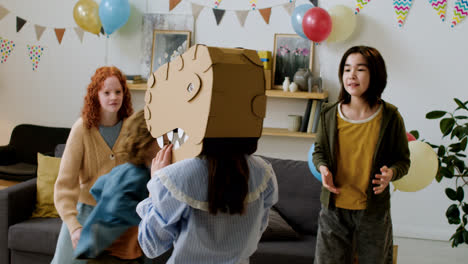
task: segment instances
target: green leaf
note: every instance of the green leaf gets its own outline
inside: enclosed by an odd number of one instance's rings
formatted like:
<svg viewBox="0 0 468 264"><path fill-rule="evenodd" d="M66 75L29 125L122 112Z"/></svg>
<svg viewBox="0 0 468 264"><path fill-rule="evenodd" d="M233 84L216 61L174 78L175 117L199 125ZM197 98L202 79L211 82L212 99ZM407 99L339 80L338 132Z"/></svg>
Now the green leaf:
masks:
<svg viewBox="0 0 468 264"><path fill-rule="evenodd" d="M440 173L444 176L442 177L451 178L453 177L453 172L451 172L449 168L445 167L441 167Z"/></svg>
<svg viewBox="0 0 468 264"><path fill-rule="evenodd" d="M465 131L464 127L460 126L455 126L455 127L452 131L451 135L451 139L456 136L460 141L465 135Z"/></svg>
<svg viewBox="0 0 468 264"><path fill-rule="evenodd" d="M461 145L460 147L462 151L465 151L467 146L467 142L468 140L465 136L465 139L464 137L460 144Z"/></svg>
<svg viewBox="0 0 468 264"><path fill-rule="evenodd" d="M468 110L466 106L464 106L466 105L462 103L459 99L455 98L454 99L454 100L457 104L459 107L459 108L463 109Z"/></svg>
<svg viewBox="0 0 468 264"><path fill-rule="evenodd" d="M455 161L454 159L454 164L457 168L460 173L464 173L463 172L465 169L465 163L461 160L457 158L456 159Z"/></svg>
<svg viewBox="0 0 468 264"><path fill-rule="evenodd" d="M462 217L463 223L463 224L465 227L468 222L468 217L467 219L468 215L466 214Z"/></svg>
<svg viewBox="0 0 468 264"><path fill-rule="evenodd" d="M462 206L462 209L465 214L468 214L468 204L464 202Z"/></svg>
<svg viewBox="0 0 468 264"><path fill-rule="evenodd" d="M444 156L446 151L445 148L446 147L442 145L438 147L437 155L440 157Z"/></svg>
<svg viewBox="0 0 468 264"><path fill-rule="evenodd" d="M446 194L449 199L455 201L457 200L457 192L453 189L449 188L446 188L445 191ZM457 208L458 210L458 207ZM447 212L448 214L448 211Z"/></svg>
<svg viewBox="0 0 468 264"><path fill-rule="evenodd" d="M435 178L437 182L439 182L440 183L443 177L443 175L439 172L441 171L438 171Z"/></svg>
<svg viewBox="0 0 468 264"><path fill-rule="evenodd" d="M460 120L464 119L468 119L468 116L453 116L457 119L461 119Z"/></svg>
<svg viewBox="0 0 468 264"><path fill-rule="evenodd" d="M463 230L463 238L464 242L468 244L468 231L467 230Z"/></svg>
<svg viewBox="0 0 468 264"><path fill-rule="evenodd" d="M451 133L452 130L454 125L455 125L455 120L452 118L445 118L440 121L440 129L444 137Z"/></svg>
<svg viewBox="0 0 468 264"><path fill-rule="evenodd" d="M437 111L432 111L426 114L426 118L429 119L436 119L440 118L446 114L448 112L444 111L436 110Z"/></svg>
<svg viewBox="0 0 468 264"><path fill-rule="evenodd" d="M456 199L460 202L462 202L464 198L464 191L462 187L460 185L457 189L456 195Z"/></svg>
<svg viewBox="0 0 468 264"><path fill-rule="evenodd" d="M455 247L462 243L463 243L464 240L463 235L463 230L458 230L454 235L453 240L452 247Z"/></svg>
<svg viewBox="0 0 468 264"><path fill-rule="evenodd" d="M419 137L419 132L417 130L413 130L408 133L412 134L417 140Z"/></svg>
<svg viewBox="0 0 468 264"><path fill-rule="evenodd" d="M459 153L454 154L459 157L467 157L465 154Z"/></svg>

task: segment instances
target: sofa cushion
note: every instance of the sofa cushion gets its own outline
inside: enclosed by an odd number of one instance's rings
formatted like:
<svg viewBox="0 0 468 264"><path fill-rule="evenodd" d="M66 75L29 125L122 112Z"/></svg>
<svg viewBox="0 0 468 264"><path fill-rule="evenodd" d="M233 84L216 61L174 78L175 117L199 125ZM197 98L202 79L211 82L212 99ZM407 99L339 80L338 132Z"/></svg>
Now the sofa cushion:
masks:
<svg viewBox="0 0 468 264"><path fill-rule="evenodd" d="M10 226L8 234L8 248L19 251L32 252L53 255L55 251L56 245L62 222L61 218L33 218L23 222Z"/></svg>
<svg viewBox="0 0 468 264"><path fill-rule="evenodd" d="M300 237L286 221L279 214L276 209L272 208L269 213L269 220L268 225L261 238L261 241L281 241L296 240L300 238Z"/></svg>
<svg viewBox="0 0 468 264"><path fill-rule="evenodd" d="M15 164L10 165L0 166L0 173L4 174L17 175L17 176L26 175L36 174L37 166L34 164L32 164L20 162Z"/></svg>
<svg viewBox="0 0 468 264"><path fill-rule="evenodd" d="M260 264L283 263L305 264L309 264L313 263L315 252L316 236L307 236L299 241L267 241L259 243L257 251L250 257L250 263Z"/></svg>
<svg viewBox="0 0 468 264"><path fill-rule="evenodd" d="M271 163L277 177L279 192L279 202L274 206L288 223L299 233L304 234L315 235L317 231L317 224L319 213L321 206L320 200L321 184L311 173L309 169L306 161L279 159L267 157L262 157Z"/></svg>
<svg viewBox="0 0 468 264"><path fill-rule="evenodd" d="M65 149L66 144L58 144L55 148L54 155L55 153L55 157L62 157L63 154Z"/></svg>
<svg viewBox="0 0 468 264"><path fill-rule="evenodd" d="M37 193L36 206L34 212L32 213L32 217L59 217L56 209L54 203L54 185L58 175L60 164L61 158L51 157L43 155L39 152L37 158L38 162L37 183Z"/></svg>

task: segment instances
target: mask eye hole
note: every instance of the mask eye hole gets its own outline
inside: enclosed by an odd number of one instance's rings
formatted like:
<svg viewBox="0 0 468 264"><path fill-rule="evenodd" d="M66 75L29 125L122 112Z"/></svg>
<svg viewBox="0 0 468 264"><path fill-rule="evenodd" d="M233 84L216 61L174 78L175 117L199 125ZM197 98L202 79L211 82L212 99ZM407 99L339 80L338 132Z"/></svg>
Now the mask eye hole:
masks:
<svg viewBox="0 0 468 264"><path fill-rule="evenodd" d="M194 89L194 87L193 83L190 83L187 88L187 91L190 93L192 93Z"/></svg>

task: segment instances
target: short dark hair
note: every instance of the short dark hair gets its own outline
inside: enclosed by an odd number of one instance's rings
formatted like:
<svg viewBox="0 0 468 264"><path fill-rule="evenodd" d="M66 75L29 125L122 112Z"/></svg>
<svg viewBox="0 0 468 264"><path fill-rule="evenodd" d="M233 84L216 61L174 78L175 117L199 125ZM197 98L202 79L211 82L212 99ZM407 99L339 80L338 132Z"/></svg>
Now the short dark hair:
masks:
<svg viewBox="0 0 468 264"><path fill-rule="evenodd" d="M381 55L378 50L372 47L364 46L354 46L347 50L344 54L342 58L340 63L338 76L341 84L341 88L339 96L339 100L343 103L349 103L351 98L350 94L345 90L343 80L343 74L346 61L349 55L357 53L361 54L367 62L368 68L370 75L370 82L367 91L362 95L370 106L374 106L381 98L381 94L382 94L386 86L387 82L387 73L384 59Z"/></svg>

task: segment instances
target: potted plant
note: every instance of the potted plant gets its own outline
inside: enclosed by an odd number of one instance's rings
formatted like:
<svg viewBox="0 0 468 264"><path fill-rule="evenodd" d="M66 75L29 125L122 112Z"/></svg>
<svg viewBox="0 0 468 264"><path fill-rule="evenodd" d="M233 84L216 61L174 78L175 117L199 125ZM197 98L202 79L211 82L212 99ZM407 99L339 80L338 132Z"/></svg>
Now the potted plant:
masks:
<svg viewBox="0 0 468 264"><path fill-rule="evenodd" d="M438 171L436 177L438 183L444 178L452 179L455 178L455 188L446 188L445 193L449 199L453 202L446 211L446 216L449 224L459 225L450 239L452 242L452 247L456 247L460 244L464 243L468 244L468 232L467 228L468 216L468 200L464 194L464 186L468 186L468 167L465 162L467 159L466 151L468 136L468 101L463 102L457 98L453 98L457 106L452 112L440 110L431 111L426 114L426 119L441 119L439 123L440 130L443 138L450 136L450 142L445 144L437 145L426 141L436 152L438 157L439 163ZM418 138L420 134L416 131L409 132Z"/></svg>

